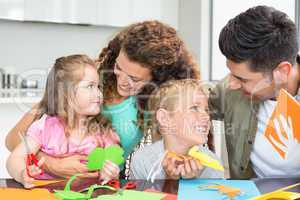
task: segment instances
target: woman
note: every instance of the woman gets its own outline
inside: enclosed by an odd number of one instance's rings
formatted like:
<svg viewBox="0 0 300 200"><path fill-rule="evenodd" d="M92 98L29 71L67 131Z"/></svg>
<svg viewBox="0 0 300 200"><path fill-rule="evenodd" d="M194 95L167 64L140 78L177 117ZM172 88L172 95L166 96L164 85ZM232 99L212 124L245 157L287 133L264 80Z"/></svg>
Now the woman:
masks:
<svg viewBox="0 0 300 200"><path fill-rule="evenodd" d="M178 36L174 29L157 21L147 21L139 23L133 24L127 27L115 36L109 43L107 47L103 49L98 58L99 66L98 70L104 95L104 105L102 110L102 114L111 120L113 126L120 137L122 146L125 150L126 157L139 142L143 135L138 127L144 122L144 112L148 98L152 91L161 84L169 80L190 78L199 79L199 75L198 67L187 50L183 42ZM45 169L51 173L58 176L67 177L76 173L81 173L89 177L97 176L97 174L89 172L86 167L81 161L86 159L86 156L76 155L66 158L56 158L43 155L45 158ZM9 150L13 150L20 141L18 137L18 132L25 132L32 122L40 117L37 110L34 108L28 113L27 113L9 133L6 139L6 145Z"/></svg>

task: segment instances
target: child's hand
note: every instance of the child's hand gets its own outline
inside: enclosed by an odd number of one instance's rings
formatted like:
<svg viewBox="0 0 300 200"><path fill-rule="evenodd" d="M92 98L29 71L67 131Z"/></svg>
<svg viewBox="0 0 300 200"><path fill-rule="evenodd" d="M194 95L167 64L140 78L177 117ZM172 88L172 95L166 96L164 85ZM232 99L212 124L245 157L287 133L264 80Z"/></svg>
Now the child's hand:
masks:
<svg viewBox="0 0 300 200"><path fill-rule="evenodd" d="M27 167L29 168L28 169L30 176L28 175L27 170L27 169L22 170L21 175L21 181L24 187L27 188L32 188L36 185L33 184L34 180L35 179L31 177L34 177L40 174L41 172L41 166L44 164L45 160L43 157L38 161L37 165L39 166L32 165Z"/></svg>
<svg viewBox="0 0 300 200"><path fill-rule="evenodd" d="M120 170L118 166L109 160L106 160L103 167L100 172L100 180L102 180L102 183L100 184L104 185L105 184L112 179L118 179Z"/></svg>
<svg viewBox="0 0 300 200"><path fill-rule="evenodd" d="M183 170L183 166L184 168L183 162L179 161L174 157L168 156L168 154L167 154L164 159L162 163L163 168L166 174L168 179L174 179L176 180L180 178L180 175Z"/></svg>
<svg viewBox="0 0 300 200"><path fill-rule="evenodd" d="M181 177L187 179L198 178L199 176L202 172L204 168L196 159L188 157L184 159L184 166L181 171Z"/></svg>

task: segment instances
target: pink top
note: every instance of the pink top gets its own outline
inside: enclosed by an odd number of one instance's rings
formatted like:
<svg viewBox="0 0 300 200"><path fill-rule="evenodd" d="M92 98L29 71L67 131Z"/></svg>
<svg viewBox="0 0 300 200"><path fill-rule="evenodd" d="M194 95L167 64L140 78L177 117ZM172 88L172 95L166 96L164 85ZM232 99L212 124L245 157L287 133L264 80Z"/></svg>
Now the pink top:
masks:
<svg viewBox="0 0 300 200"><path fill-rule="evenodd" d="M40 150L45 153L52 156L57 157L64 157L74 155L74 154L87 155L96 147L101 147L103 148L115 144L119 145L120 141L119 137L113 130L103 133L94 134L90 135L79 141L74 138L67 138L65 134L64 127L61 121L56 117L49 116L45 114L38 120L33 123L29 128L27 134L29 136L39 144L40 144ZM45 174L37 178L48 179L54 178L48 174L44 173Z"/></svg>

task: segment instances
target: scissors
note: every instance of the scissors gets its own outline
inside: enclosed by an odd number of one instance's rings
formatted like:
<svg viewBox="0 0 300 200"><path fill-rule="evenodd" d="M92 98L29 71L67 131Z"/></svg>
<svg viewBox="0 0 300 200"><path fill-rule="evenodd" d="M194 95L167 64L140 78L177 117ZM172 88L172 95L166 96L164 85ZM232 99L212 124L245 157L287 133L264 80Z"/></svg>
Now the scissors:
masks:
<svg viewBox="0 0 300 200"><path fill-rule="evenodd" d="M33 166L39 167L38 164L38 160L35 155L35 154L32 153L29 147L29 146L26 136L22 135L24 134L19 133L19 137L20 136L22 140L25 145L26 153L26 171L28 176L33 178L35 177L31 176L30 171L30 166L35 165ZM43 173L42 169L40 175L44 174Z"/></svg>
<svg viewBox="0 0 300 200"><path fill-rule="evenodd" d="M137 187L136 183L135 183L131 181L129 181L124 184L122 188L121 189L121 184L119 180L110 180L107 184L107 185L112 187L118 190L119 193L121 193L124 191L122 190L129 189L135 189Z"/></svg>

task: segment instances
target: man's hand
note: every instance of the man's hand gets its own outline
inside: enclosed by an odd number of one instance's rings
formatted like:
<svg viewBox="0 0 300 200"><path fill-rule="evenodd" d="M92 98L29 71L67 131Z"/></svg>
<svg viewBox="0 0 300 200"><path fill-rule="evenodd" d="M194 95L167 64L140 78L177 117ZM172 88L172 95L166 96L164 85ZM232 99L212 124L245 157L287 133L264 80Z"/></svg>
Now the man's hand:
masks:
<svg viewBox="0 0 300 200"><path fill-rule="evenodd" d="M279 119L276 118L273 120L276 132L279 138L282 143L276 141L272 135L270 135L270 139L274 145L284 152L285 154L284 160L288 160L300 162L300 156L299 152L295 151L296 149L300 149L300 145L294 135L294 133L292 121L291 117L288 117L288 121L283 115L280 114ZM282 130L285 132L286 138L283 134L280 127L280 123L282 128Z"/></svg>

